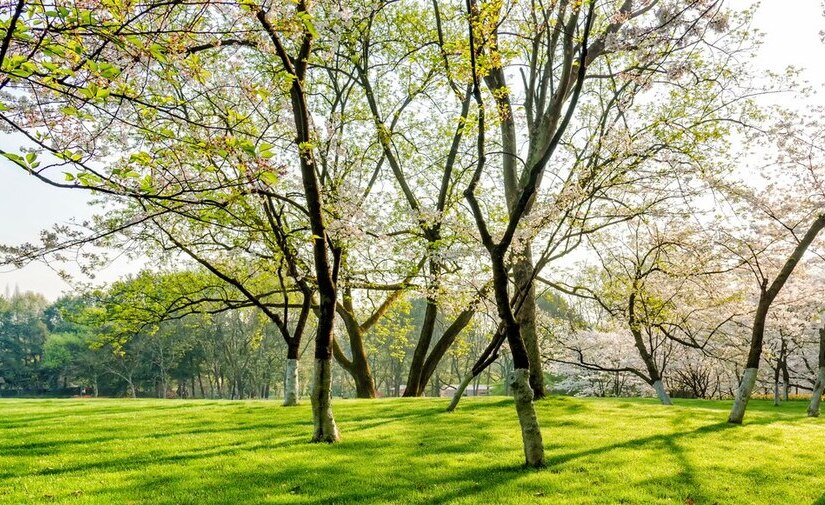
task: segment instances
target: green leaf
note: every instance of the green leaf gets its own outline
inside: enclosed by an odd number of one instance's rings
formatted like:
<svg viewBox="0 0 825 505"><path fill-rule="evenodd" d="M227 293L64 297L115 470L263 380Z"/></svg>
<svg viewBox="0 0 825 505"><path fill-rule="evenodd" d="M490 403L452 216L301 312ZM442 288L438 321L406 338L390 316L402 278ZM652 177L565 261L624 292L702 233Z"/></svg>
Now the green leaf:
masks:
<svg viewBox="0 0 825 505"><path fill-rule="evenodd" d="M272 172L267 171L261 173L259 177L261 181L269 185L276 185L279 179L276 174Z"/></svg>
<svg viewBox="0 0 825 505"><path fill-rule="evenodd" d="M299 12L298 16L304 25L306 29L310 34L314 38L318 38L318 33L312 21L310 14L306 12Z"/></svg>

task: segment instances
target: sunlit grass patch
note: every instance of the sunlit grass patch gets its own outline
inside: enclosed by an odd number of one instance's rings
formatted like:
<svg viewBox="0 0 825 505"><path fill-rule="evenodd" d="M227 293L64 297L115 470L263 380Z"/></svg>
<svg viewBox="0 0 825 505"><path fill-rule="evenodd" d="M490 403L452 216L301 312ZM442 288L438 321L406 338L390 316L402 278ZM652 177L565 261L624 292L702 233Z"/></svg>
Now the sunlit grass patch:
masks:
<svg viewBox="0 0 825 505"><path fill-rule="evenodd" d="M455 413L445 413L443 399L363 400L336 401L335 410L344 438L337 446L308 444L311 428L309 405L286 409L271 401L49 400L0 400L0 503L147 504L368 503L429 503L702 504L770 504L825 503L825 435L825 420L805 418L805 402L789 402L777 408L768 402L754 401L742 427L725 424L729 402L679 401L670 409L647 400L552 398L538 403L549 467L538 471L523 468L520 435L510 399L464 399Z"/></svg>

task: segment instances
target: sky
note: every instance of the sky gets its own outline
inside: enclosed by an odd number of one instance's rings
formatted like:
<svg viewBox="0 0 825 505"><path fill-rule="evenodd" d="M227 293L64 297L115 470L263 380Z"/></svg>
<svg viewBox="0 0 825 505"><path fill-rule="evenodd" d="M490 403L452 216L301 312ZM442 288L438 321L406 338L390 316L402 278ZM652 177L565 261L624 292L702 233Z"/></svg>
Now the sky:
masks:
<svg viewBox="0 0 825 505"><path fill-rule="evenodd" d="M805 69L802 76L817 88L825 87L825 45L820 39L820 32L825 30L825 21L820 0L764 0L758 8L753 26L766 34L755 64L760 68L779 72L789 65ZM22 242L36 242L41 230L49 228L56 223L64 224L72 220L84 220L92 216L95 210L88 205L89 196L80 191L53 188L38 181L4 159L0 160L0 244L18 244ZM18 270L11 267L0 267L0 295L7 290L36 291L53 300L72 289L71 285L61 279L52 267L36 262ZM137 271L142 265L121 257L109 266L97 272L93 281L81 275L77 278L83 282L110 282L123 275ZM725 3L733 9L741 9L754 4L749 0L731 0ZM13 136L0 136L0 144L7 146L17 144ZM77 267L61 264L58 268L79 274Z"/></svg>

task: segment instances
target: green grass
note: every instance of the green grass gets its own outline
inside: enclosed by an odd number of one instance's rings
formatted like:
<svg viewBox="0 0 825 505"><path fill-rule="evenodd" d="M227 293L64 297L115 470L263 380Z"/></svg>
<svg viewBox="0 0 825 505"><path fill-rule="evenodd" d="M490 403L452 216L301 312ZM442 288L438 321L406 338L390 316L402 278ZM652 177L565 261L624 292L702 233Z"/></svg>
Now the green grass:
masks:
<svg viewBox="0 0 825 505"><path fill-rule="evenodd" d="M670 409L645 400L551 398L538 404L549 466L540 471L523 469L520 438L513 406L508 398L465 399L454 414L444 413L444 399L336 401L335 411L344 439L335 446L308 444L311 429L309 407L282 408L274 401L45 400L0 400L0 504L46 503L105 504L411 503L516 504L825 504L825 419L806 419L804 402L789 402L778 408L765 401L752 402L744 426L730 426L725 423L729 402L680 401Z"/></svg>

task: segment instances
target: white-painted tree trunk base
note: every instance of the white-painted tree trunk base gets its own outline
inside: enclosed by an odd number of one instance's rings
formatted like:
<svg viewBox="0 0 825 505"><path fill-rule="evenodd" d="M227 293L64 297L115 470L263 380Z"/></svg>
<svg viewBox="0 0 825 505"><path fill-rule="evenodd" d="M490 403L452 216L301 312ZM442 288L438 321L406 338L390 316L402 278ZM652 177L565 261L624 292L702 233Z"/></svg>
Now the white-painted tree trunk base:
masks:
<svg viewBox="0 0 825 505"><path fill-rule="evenodd" d="M299 397L299 363L297 359L287 359L284 384L284 399L283 406L294 406L298 405Z"/></svg>
<svg viewBox="0 0 825 505"><path fill-rule="evenodd" d="M544 449L542 437L533 402L533 391L529 382L529 373L527 369L515 369L509 378L521 429L523 442L526 465L532 467L543 467L545 463L544 458Z"/></svg>
<svg viewBox="0 0 825 505"><path fill-rule="evenodd" d="M667 406L673 405L672 401L664 387L662 380L657 380L652 385L655 391L658 398L663 405L669 405Z"/></svg>
<svg viewBox="0 0 825 505"><path fill-rule="evenodd" d="M747 406L756 382L758 368L747 368L744 371L728 421L729 423L740 424L742 423Z"/></svg>
<svg viewBox="0 0 825 505"><path fill-rule="evenodd" d="M819 367L817 376L808 410L808 417L818 417L820 414L820 406L821 400L825 386L825 367Z"/></svg>
<svg viewBox="0 0 825 505"><path fill-rule="evenodd" d="M333 443L340 441L340 433L337 427L333 414L331 404L331 374L332 370L331 359L315 359L314 377L311 400L312 406L314 426L313 442L322 442Z"/></svg>
<svg viewBox="0 0 825 505"><path fill-rule="evenodd" d="M468 373L468 374L465 378L461 383L455 393L447 409L448 413L454 411L463 395L465 390L469 385L473 379L472 373Z"/></svg>

